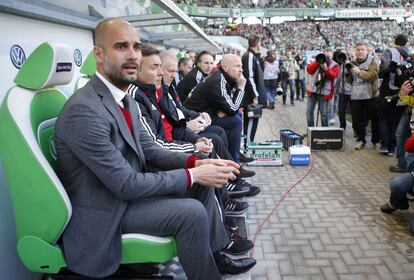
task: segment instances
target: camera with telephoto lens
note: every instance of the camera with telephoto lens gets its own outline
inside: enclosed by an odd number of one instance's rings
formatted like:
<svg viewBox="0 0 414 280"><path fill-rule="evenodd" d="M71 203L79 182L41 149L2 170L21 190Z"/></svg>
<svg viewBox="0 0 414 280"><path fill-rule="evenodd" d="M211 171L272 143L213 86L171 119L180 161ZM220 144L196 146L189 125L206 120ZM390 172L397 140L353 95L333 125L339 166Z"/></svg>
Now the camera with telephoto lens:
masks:
<svg viewBox="0 0 414 280"><path fill-rule="evenodd" d="M414 86L414 61L409 60L405 60L400 63L398 63L394 61L391 62L389 68L391 73L396 73L395 81L395 85L400 88L405 81L409 81L412 86ZM414 94L414 91L412 91L408 94L410 95Z"/></svg>
<svg viewBox="0 0 414 280"><path fill-rule="evenodd" d="M323 64L327 62L327 58L325 54L323 53L321 53L315 56L317 57L315 58L318 64Z"/></svg>
<svg viewBox="0 0 414 280"><path fill-rule="evenodd" d="M344 52L340 52L337 56L337 60L338 64L342 64L346 62L348 59L347 54Z"/></svg>
<svg viewBox="0 0 414 280"><path fill-rule="evenodd" d="M407 60L400 63L393 61L390 62L390 64L389 69L391 73L395 73L395 83L394 83L396 87L401 88L402 84L406 81L408 81L414 89L414 62L414 61L408 60ZM398 94L394 94L396 95L386 96L385 99L389 102L390 102L395 99L396 99L400 98ZM413 90L408 93L409 97L410 96L414 94L414 90Z"/></svg>
<svg viewBox="0 0 414 280"><path fill-rule="evenodd" d="M355 66L357 66L352 62L348 62L345 64L345 68L346 68L348 72L352 70L351 69Z"/></svg>

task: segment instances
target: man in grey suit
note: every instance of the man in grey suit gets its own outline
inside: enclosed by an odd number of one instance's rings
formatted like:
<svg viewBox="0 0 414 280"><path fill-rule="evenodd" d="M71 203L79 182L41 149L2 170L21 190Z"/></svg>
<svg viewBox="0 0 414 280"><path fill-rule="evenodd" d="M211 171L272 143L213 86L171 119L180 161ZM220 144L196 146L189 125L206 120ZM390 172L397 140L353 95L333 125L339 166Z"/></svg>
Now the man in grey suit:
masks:
<svg viewBox="0 0 414 280"><path fill-rule="evenodd" d="M83 275L94 277L104 277L115 272L119 266L121 255L121 233L140 233L162 236L172 235L176 237L178 255L188 279L221 279L220 273L242 273L254 266L256 260L249 258L233 260L221 254L220 249L229 242L214 200L213 189L205 186L221 187L238 173L238 165L230 161L218 160L199 160L191 155L171 152L156 145L142 127L138 117L139 112L132 99L125 93L131 81L135 79L141 58L141 43L137 32L129 23L121 19L107 19L96 26L94 54L97 62L97 73L88 83L68 100L57 121L55 129L55 143L58 157L57 164L58 174L71 199L73 212L72 217L62 236L64 255L68 268Z"/></svg>

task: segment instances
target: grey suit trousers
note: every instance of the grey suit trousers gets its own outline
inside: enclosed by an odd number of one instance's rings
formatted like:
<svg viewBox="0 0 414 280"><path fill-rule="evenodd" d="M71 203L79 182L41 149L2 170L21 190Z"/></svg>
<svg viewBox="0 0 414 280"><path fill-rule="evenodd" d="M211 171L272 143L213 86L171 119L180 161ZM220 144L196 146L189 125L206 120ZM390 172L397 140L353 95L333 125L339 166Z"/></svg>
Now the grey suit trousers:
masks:
<svg viewBox="0 0 414 280"><path fill-rule="evenodd" d="M177 248L179 260L189 280L210 280L221 279L221 276L215 264L212 252L219 250L225 246L229 241L222 222L219 208L212 188L194 184L186 197L163 197L130 202L125 212L121 221L121 229L123 234L128 233L140 233L159 236L176 236Z"/></svg>

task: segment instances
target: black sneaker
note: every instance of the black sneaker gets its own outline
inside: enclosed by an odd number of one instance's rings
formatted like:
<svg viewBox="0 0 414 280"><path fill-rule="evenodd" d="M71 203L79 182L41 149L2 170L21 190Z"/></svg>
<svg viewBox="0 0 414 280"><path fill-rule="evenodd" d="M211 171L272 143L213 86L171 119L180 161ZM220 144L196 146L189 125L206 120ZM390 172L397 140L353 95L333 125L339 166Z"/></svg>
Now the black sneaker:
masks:
<svg viewBox="0 0 414 280"><path fill-rule="evenodd" d="M242 255L246 253L252 249L253 247L253 243L251 240L245 239L241 239L239 240L232 240L227 246L222 249L222 252L233 255Z"/></svg>
<svg viewBox="0 0 414 280"><path fill-rule="evenodd" d="M226 186L227 192L229 196L229 197L234 198L238 197L242 197L250 191L250 189L248 186L244 186L238 182L236 182L240 180L231 180Z"/></svg>
<svg viewBox="0 0 414 280"><path fill-rule="evenodd" d="M243 163L249 163L254 161L256 159L248 157L242 153L240 153L240 162Z"/></svg>
<svg viewBox="0 0 414 280"><path fill-rule="evenodd" d="M236 232L238 229L239 228L234 217L229 216L225 216L224 220L224 224L226 228L226 230L228 229L230 233L232 232ZM230 238L232 237L230 236L229 236Z"/></svg>
<svg viewBox="0 0 414 280"><path fill-rule="evenodd" d="M389 171L393 172L404 173L402 172L407 172L407 170L406 169L401 167L397 165L393 166L391 166L389 167Z"/></svg>
<svg viewBox="0 0 414 280"><path fill-rule="evenodd" d="M244 196L248 197L252 197L258 195L261 191L260 187L255 186L251 185L250 184L250 188L249 192Z"/></svg>
<svg viewBox="0 0 414 280"><path fill-rule="evenodd" d="M238 193L230 194L229 192L229 197L234 198L239 198L245 196L253 196L258 194L259 192L260 194L260 188L253 186L249 183L246 181L242 179L237 179L231 182L234 182L243 189L248 189L248 191L244 193ZM250 191L252 193L249 195Z"/></svg>
<svg viewBox="0 0 414 280"><path fill-rule="evenodd" d="M390 214L397 210L398 209L396 209L392 207L391 206L389 203L387 203L383 204L380 208L381 212L388 214Z"/></svg>
<svg viewBox="0 0 414 280"><path fill-rule="evenodd" d="M226 215L240 215L246 212L249 206L248 202L243 202L230 199L228 199L225 204L225 209Z"/></svg>
<svg viewBox="0 0 414 280"><path fill-rule="evenodd" d="M246 178L251 177L256 175L256 172L251 170L248 170L241 166L239 170L240 174L239 173L238 178Z"/></svg>

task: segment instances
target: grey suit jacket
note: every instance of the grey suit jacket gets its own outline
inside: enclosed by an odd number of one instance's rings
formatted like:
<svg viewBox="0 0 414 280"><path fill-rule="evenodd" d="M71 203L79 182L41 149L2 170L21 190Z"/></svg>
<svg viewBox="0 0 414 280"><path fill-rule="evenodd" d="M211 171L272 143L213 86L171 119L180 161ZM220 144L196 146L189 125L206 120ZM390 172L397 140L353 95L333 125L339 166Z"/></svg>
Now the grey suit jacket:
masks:
<svg viewBox="0 0 414 280"><path fill-rule="evenodd" d="M185 170L189 154L176 153L163 149L156 144L143 128L139 120L137 106L129 106L133 124L133 133L131 134L120 110L109 90L101 80L95 76L82 88L70 97L58 118L55 129L55 143L57 151L57 173L67 191L73 207L72 217L62 236L64 253L68 268L75 272L88 276L101 277L112 274L119 266L121 255L121 234L120 221L128 203L151 197L186 194L187 186L187 176ZM152 166L159 170L172 170L155 173L148 173ZM135 103L130 97L130 105Z"/></svg>

